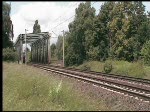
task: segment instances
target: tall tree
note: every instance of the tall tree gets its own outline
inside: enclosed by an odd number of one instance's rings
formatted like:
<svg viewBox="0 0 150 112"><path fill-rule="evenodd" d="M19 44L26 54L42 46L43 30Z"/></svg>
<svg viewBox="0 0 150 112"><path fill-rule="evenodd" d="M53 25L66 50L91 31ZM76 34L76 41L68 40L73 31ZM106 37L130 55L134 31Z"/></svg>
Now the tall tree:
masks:
<svg viewBox="0 0 150 112"><path fill-rule="evenodd" d="M34 25L33 28L33 33L38 34L36 33L41 33L40 25L38 24L38 20L36 20Z"/></svg>
<svg viewBox="0 0 150 112"><path fill-rule="evenodd" d="M13 32L13 26L10 16L11 7L10 4L9 4L5 2L3 2L3 48L12 47L13 47L13 42L10 40L13 39L13 35L14 37Z"/></svg>
<svg viewBox="0 0 150 112"><path fill-rule="evenodd" d="M115 4L114 2L105 2L101 7L99 14L95 17L94 22L94 36L93 34L94 40L93 45L91 45L95 48L91 49L91 51L93 56L90 58L95 58L97 60L102 60L100 61L107 60L105 59L109 57L108 56L110 49L109 50L110 45L109 42L110 44L110 35L108 25L111 19L111 15L110 14L112 13L110 13L112 10ZM93 55L94 54L96 55ZM94 56L96 57L93 57Z"/></svg>
<svg viewBox="0 0 150 112"><path fill-rule="evenodd" d="M118 2L114 3L116 4L115 6L111 12L111 16L112 20L109 23L109 30L112 35L112 48L113 56L118 59L123 59L128 61L132 61L137 59L138 58L140 54L139 51L142 47L143 43L145 42L146 38L150 38L149 37L145 35L148 33L148 27L146 27L147 21L145 13L145 8L142 2Z"/></svg>
<svg viewBox="0 0 150 112"><path fill-rule="evenodd" d="M56 55L58 60L62 60L63 59L63 55L62 57L63 53L63 47L62 49L63 40L63 36L59 35L58 38L56 45Z"/></svg>
<svg viewBox="0 0 150 112"><path fill-rule="evenodd" d="M52 59L55 55L56 45L53 43L51 46L51 53Z"/></svg>
<svg viewBox="0 0 150 112"><path fill-rule="evenodd" d="M87 52L85 52L89 50L89 44L90 40L94 40L92 39L93 31L93 21L92 21L95 16L95 9L91 7L91 3L89 2L85 2L87 3L81 3L77 9L76 7L75 14L75 18L73 22L69 24L69 31L70 35L69 38L71 39L68 39L70 48L68 48L67 56L65 56L69 58L66 58L66 62L68 62L68 66L70 64L81 64L86 58L87 60Z"/></svg>
<svg viewBox="0 0 150 112"><path fill-rule="evenodd" d="M85 60L94 60L103 61L110 57L121 60L133 61L138 59L141 55L140 51L142 48L144 43L146 43L149 39L150 41L150 12L146 16L145 10L145 6L141 3L143 2L105 2L101 7L99 14L95 17L95 9L91 7L90 2L85 2L87 3L81 3L77 9L75 11L76 15L74 21L69 24L69 31L66 36L65 53L65 63L67 66L71 65L80 64Z"/></svg>

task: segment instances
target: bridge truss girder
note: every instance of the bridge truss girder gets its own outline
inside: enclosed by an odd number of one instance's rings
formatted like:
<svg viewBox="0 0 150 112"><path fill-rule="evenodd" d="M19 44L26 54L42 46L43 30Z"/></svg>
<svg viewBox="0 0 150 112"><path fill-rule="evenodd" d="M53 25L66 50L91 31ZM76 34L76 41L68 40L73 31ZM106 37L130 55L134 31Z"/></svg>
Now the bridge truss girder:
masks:
<svg viewBox="0 0 150 112"><path fill-rule="evenodd" d="M51 37L48 32L43 32L41 33L36 34L30 33L26 34L26 43L30 44L31 46L31 62L40 63L50 63L51 54L50 53L50 37ZM20 34L17 39L17 40L14 45L19 55L19 62L20 60L23 64L23 45L25 42L25 34Z"/></svg>

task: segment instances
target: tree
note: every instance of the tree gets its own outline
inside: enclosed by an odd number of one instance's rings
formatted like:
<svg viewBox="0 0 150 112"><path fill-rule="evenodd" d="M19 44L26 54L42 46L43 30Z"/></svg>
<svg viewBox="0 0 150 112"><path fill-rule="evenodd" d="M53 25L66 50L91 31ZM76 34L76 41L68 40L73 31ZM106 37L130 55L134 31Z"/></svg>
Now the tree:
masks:
<svg viewBox="0 0 150 112"><path fill-rule="evenodd" d="M40 25L38 24L38 20L36 20L34 25L33 28L33 33L38 34L36 33L41 33Z"/></svg>
<svg viewBox="0 0 150 112"><path fill-rule="evenodd" d="M95 16L95 9L91 7L91 3L89 2L85 2L87 3L81 3L77 9L76 7L75 13L76 13L74 21L69 24L69 34L70 32L68 39L69 48L67 48L67 53L65 61L66 61L67 65L76 64L80 64L89 57L87 57L87 52L85 52L89 50L89 46L91 39L93 42L93 20Z"/></svg>
<svg viewBox="0 0 150 112"><path fill-rule="evenodd" d="M148 23L146 15L144 12L145 12L145 8L142 2L115 2L115 5L110 13L111 13L111 18L112 18L109 22L109 26L108 24L109 29L109 33L113 34L112 35L111 40L112 47L112 51L113 57L118 58L116 59L121 59L129 61L137 60L140 55L140 54L139 50L141 49L143 44L149 37L149 35L147 35L149 32Z"/></svg>
<svg viewBox="0 0 150 112"><path fill-rule="evenodd" d="M13 42L11 40L12 37L12 40L14 35L13 34L13 25L10 17L10 13L11 9L10 4L9 4L5 2L3 2L3 48L12 47L13 47Z"/></svg>
<svg viewBox="0 0 150 112"><path fill-rule="evenodd" d="M90 57L93 58L95 57L95 59L99 61L99 60L103 61L107 59L105 58L108 58L109 53L110 49L109 50L110 44L110 36L111 36L110 34L108 25L112 18L111 17L111 12L114 6L115 6L115 2L105 2L101 7L99 14L95 17L94 22L94 36L93 34L94 39L93 46L92 44L91 47L92 49L91 49L89 53L91 54L95 54L95 56L93 57L94 56ZM94 47L93 49L92 47L92 46Z"/></svg>
<svg viewBox="0 0 150 112"><path fill-rule="evenodd" d="M59 35L58 38L56 45L56 55L58 60L62 60L63 58L63 50L62 46L63 42L63 36Z"/></svg>
<svg viewBox="0 0 150 112"><path fill-rule="evenodd" d="M95 9L91 7L90 2L85 2L87 3L81 3L77 9L76 7L75 13L75 17L74 21L69 24L69 31L65 37L66 38L65 45L65 65L69 66L77 64L76 65L80 64L85 60L93 60L104 61L108 58L111 57L115 59L121 60L132 61L136 61L141 55L140 51L143 47L144 43L150 40L150 12L148 12L146 16L145 10L145 6L141 3L143 2L105 2L101 7L99 14L95 17Z"/></svg>
<svg viewBox="0 0 150 112"><path fill-rule="evenodd" d="M141 52L142 55L144 59L144 62L149 65L150 65L150 40L148 41L144 44L142 49Z"/></svg>
<svg viewBox="0 0 150 112"><path fill-rule="evenodd" d="M53 43L51 46L51 56L54 57L55 55L56 45Z"/></svg>

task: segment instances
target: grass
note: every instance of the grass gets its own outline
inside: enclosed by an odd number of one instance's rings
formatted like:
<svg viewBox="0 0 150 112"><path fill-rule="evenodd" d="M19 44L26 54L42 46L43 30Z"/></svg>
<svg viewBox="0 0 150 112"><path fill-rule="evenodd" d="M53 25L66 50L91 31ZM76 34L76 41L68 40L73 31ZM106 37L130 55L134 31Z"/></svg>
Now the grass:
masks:
<svg viewBox="0 0 150 112"><path fill-rule="evenodd" d="M141 63L143 62L136 62L132 63L125 61L118 61L114 60L112 61L113 69L110 73L116 74L129 76L133 77L140 78L150 79L150 66L145 66ZM104 64L106 63L102 62L94 61L88 61L90 62L85 62L82 64L78 66L73 66L76 68L81 69L85 67L83 66L87 66L90 67L90 70L98 72L104 72Z"/></svg>
<svg viewBox="0 0 150 112"><path fill-rule="evenodd" d="M3 62L3 110L6 111L83 111L96 110L94 111L101 110L108 110L108 109L103 103L95 101L96 100L87 99L86 96L80 94L71 87L74 87L70 84L53 76L49 75L49 73L45 72L42 71L36 68L34 68L30 66L20 65L16 63L11 63Z"/></svg>

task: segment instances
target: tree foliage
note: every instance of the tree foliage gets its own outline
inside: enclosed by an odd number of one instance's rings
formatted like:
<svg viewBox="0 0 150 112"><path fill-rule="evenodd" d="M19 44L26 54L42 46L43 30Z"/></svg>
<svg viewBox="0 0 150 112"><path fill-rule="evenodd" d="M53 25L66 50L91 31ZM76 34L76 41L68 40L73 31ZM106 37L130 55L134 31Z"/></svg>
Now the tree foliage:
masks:
<svg viewBox="0 0 150 112"><path fill-rule="evenodd" d="M150 40L146 42L143 47L141 51L141 55L142 54L144 58L144 62L149 65L150 65Z"/></svg>
<svg viewBox="0 0 150 112"><path fill-rule="evenodd" d="M3 51L3 60L6 61L13 61L13 62L18 60L19 57L17 51L14 50L14 49L7 47L8 48L4 48Z"/></svg>
<svg viewBox="0 0 150 112"><path fill-rule="evenodd" d="M93 39L93 20L95 16L95 9L93 8L91 8L91 6L90 2L85 2L87 3L81 3L78 8L77 7L75 11L76 13L75 18L73 22L69 24L69 34L68 39L65 40L68 41L69 47L67 47L66 61L66 65L81 64L84 60L88 59L88 51L90 50L90 46Z"/></svg>
<svg viewBox="0 0 150 112"><path fill-rule="evenodd" d="M58 36L58 39L56 45L56 55L58 60L62 60L63 59L62 54L63 56L63 46L62 48L63 42L63 36L59 35L61 36Z"/></svg>
<svg viewBox="0 0 150 112"><path fill-rule="evenodd" d="M65 43L65 63L67 66L72 65L79 64L83 63L84 60L92 60L105 61L106 59L111 57L111 58L119 60L134 61L138 60L141 55L140 51L145 43L149 40L150 40L150 13L145 14L145 7L142 3L141 1L135 2L111 2L107 1L102 5L98 14L97 16L95 13L95 9L92 7L90 2L80 3L78 7L78 8L75 9L75 16L74 21L71 22L68 27L69 27L69 31L67 33ZM59 49L63 49L60 46Z"/></svg>
<svg viewBox="0 0 150 112"><path fill-rule="evenodd" d="M38 24L38 20L36 20L34 25L33 28L33 33L38 34L36 33L41 33L40 25Z"/></svg>
<svg viewBox="0 0 150 112"><path fill-rule="evenodd" d="M53 43L51 46L51 54L52 58L55 57L55 51L56 53L55 49L56 51L56 45Z"/></svg>
<svg viewBox="0 0 150 112"><path fill-rule="evenodd" d="M10 17L10 13L11 9L10 4L9 4L5 2L3 2L3 12L2 10L3 14L2 12L3 20L3 32L2 30L3 34L2 32L3 36L2 34L3 38L3 48L12 47L13 47L13 42L10 40L13 39L13 25Z"/></svg>

